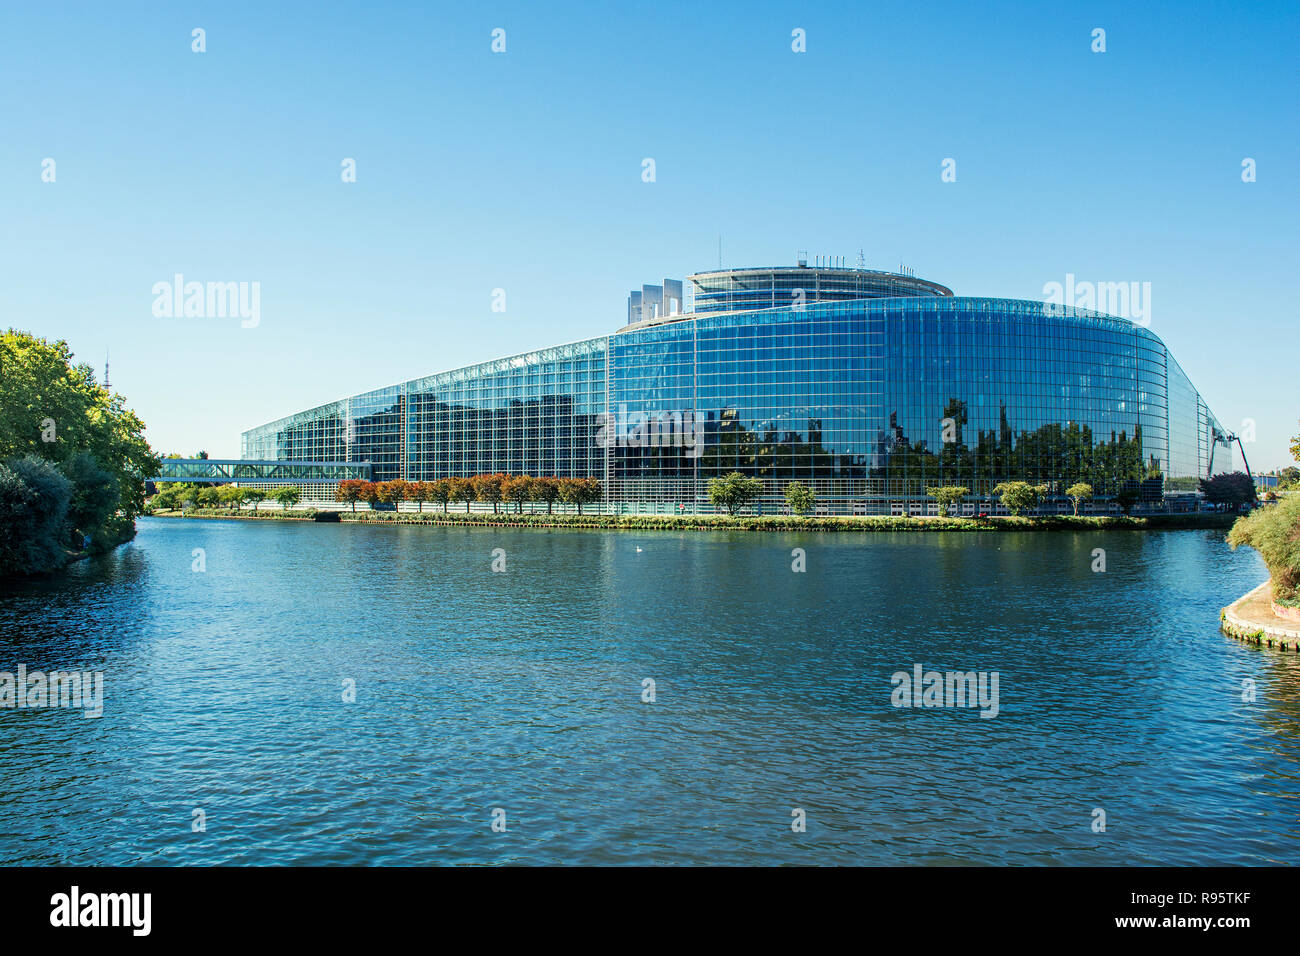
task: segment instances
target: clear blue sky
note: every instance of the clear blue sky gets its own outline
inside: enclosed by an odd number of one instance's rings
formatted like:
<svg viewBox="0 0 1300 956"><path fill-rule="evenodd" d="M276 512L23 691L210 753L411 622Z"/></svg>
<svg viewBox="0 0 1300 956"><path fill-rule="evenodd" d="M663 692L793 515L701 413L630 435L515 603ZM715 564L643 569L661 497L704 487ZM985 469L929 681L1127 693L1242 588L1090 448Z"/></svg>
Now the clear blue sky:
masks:
<svg viewBox="0 0 1300 956"><path fill-rule="evenodd" d="M1163 338L1227 428L1257 427L1247 453L1255 470L1292 463L1285 447L1300 418L1296 295L1300 162L1298 4L776 3L680 4L151 3L5 4L0 23L0 323L67 340L80 358L101 369L110 348L113 385L144 418L155 448L236 457L240 430L347 394L494 357L610 332L624 321L627 289L717 265L734 266L790 263L798 249L894 268L901 261L962 294L1038 299L1049 281L1150 281L1153 330ZM261 282L261 324L248 330L232 319L155 319L151 286L179 272L189 280ZM192 28L206 29L207 53L191 53ZM343 158L357 159L357 183L340 181ZM1241 182L1242 158L1256 159L1258 182ZM490 52L494 27L506 29L506 54ZM641 182L642 158L656 159L657 182ZM955 158L957 182L940 182L940 163ZM807 53L791 52L793 28L806 30ZM1091 52L1094 27L1106 29L1106 53ZM506 313L492 312L492 289L506 289ZM54 184L40 181L45 157L57 161Z"/></svg>

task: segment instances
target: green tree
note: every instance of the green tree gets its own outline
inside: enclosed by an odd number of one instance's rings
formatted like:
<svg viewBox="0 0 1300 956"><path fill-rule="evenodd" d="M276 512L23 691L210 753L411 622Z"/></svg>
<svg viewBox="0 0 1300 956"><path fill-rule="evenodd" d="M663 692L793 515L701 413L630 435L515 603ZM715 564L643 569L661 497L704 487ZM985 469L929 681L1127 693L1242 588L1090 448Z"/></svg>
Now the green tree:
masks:
<svg viewBox="0 0 1300 956"><path fill-rule="evenodd" d="M279 503L283 510L287 510L298 503L301 498L301 491L299 487L295 486L284 486L274 489L271 493L271 497Z"/></svg>
<svg viewBox="0 0 1300 956"><path fill-rule="evenodd" d="M1049 486L1045 484L1034 485L1024 481L1012 481L998 484L993 489L993 494L999 496L1002 503L1010 511L1013 516L1018 516L1024 511L1037 508L1049 490Z"/></svg>
<svg viewBox="0 0 1300 956"><path fill-rule="evenodd" d="M201 488L197 488L189 500L193 500L199 507L208 508L217 508L224 500L220 488L213 485L207 485Z"/></svg>
<svg viewBox="0 0 1300 956"><path fill-rule="evenodd" d="M710 502L716 507L725 507L730 515L734 516L737 512L757 500L762 491L762 483L760 479L748 477L739 472L732 472L721 478L710 479L707 486Z"/></svg>
<svg viewBox="0 0 1300 956"><path fill-rule="evenodd" d="M804 516L815 507L816 495L812 489L800 482L796 481L787 484L785 490L785 498L793 513L800 516Z"/></svg>
<svg viewBox="0 0 1300 956"><path fill-rule="evenodd" d="M252 503L255 511L258 505L268 497L267 491L257 489L245 489L243 500Z"/></svg>
<svg viewBox="0 0 1300 956"><path fill-rule="evenodd" d="M238 511L246 497L246 490L232 484L220 486L217 490L219 501L224 504L228 505L232 511Z"/></svg>
<svg viewBox="0 0 1300 956"><path fill-rule="evenodd" d="M102 467L90 452L83 450L75 453L66 460L61 469L66 478L72 482L73 492L68 514L68 518L72 528L83 535L93 537L99 529L103 528L118 509L121 497L117 476Z"/></svg>
<svg viewBox="0 0 1300 956"><path fill-rule="evenodd" d="M158 474L160 461L143 437L144 424L125 404L125 399L98 386L89 365L75 363L66 342L52 342L11 329L0 335L0 461L32 455L64 469L66 465L97 486L82 493L82 505L99 502L106 485L101 476L107 471L118 496L113 508L94 507L102 517L99 527L81 527L82 532L98 537L111 525L118 540L130 538L133 518L144 508L144 480ZM73 465L71 460L84 452L96 465L92 469L84 455ZM83 521L91 512L81 509Z"/></svg>
<svg viewBox="0 0 1300 956"><path fill-rule="evenodd" d="M1300 462L1300 432L1296 436L1291 439L1290 452L1297 461Z"/></svg>
<svg viewBox="0 0 1300 956"><path fill-rule="evenodd" d="M959 504L964 497L970 493L970 489L963 486L940 486L926 488L926 494L936 500L939 516L947 515L952 507Z"/></svg>
<svg viewBox="0 0 1300 956"><path fill-rule="evenodd" d="M1078 515L1081 502L1090 501L1093 497L1093 489L1091 485L1087 483L1080 482L1072 485L1066 489L1066 496L1072 501L1074 514Z"/></svg>
<svg viewBox="0 0 1300 956"><path fill-rule="evenodd" d="M162 510L176 510L180 505L180 494L181 487L179 483L162 483L150 501L150 508Z"/></svg>
<svg viewBox="0 0 1300 956"><path fill-rule="evenodd" d="M54 465L34 455L28 455L0 466L0 561L0 576L44 573L59 569L66 561L67 524L69 506L73 496L74 486Z"/></svg>
<svg viewBox="0 0 1300 956"><path fill-rule="evenodd" d="M216 495L217 488L212 485L200 485L192 483L183 483L178 486L178 502L183 513L185 506L198 507L200 503L199 496L205 489L211 493L212 507L216 507L219 501Z"/></svg>

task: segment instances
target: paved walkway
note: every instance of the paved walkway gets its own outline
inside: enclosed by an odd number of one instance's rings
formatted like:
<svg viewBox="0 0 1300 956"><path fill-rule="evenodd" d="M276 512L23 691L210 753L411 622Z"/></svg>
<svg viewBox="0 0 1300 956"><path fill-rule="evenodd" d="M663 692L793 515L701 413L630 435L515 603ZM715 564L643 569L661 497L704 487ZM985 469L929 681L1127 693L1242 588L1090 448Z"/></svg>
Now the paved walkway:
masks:
<svg viewBox="0 0 1300 956"><path fill-rule="evenodd" d="M1271 607L1271 589L1269 581L1265 582L1221 611L1221 628L1230 635L1252 643L1300 652L1300 623L1275 616Z"/></svg>

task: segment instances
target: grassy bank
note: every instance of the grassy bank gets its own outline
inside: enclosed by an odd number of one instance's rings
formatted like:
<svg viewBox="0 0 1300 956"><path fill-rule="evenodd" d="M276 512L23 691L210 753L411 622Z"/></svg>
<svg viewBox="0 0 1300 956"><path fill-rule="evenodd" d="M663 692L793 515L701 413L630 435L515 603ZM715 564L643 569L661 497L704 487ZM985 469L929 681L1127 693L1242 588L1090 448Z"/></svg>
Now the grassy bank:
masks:
<svg viewBox="0 0 1300 956"><path fill-rule="evenodd" d="M502 514L428 511L412 513L341 511L342 522L452 526L457 525L534 528L573 528L615 530L742 530L751 531L930 532L953 531L973 532L1026 531L1222 529L1232 525L1234 516L1221 514L1158 515L1149 517L1085 516L992 517L985 519L950 517L857 516L744 516L708 515ZM236 513L226 509L197 509L185 512L185 517L255 520L312 520L312 511L243 511ZM180 512L154 512L161 517L180 517Z"/></svg>

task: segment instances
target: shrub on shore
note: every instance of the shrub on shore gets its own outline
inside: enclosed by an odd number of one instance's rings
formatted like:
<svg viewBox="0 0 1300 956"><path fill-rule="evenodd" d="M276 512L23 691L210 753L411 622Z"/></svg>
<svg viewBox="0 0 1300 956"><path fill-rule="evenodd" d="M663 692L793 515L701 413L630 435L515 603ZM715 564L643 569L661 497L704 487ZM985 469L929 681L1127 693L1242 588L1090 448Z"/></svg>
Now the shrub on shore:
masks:
<svg viewBox="0 0 1300 956"><path fill-rule="evenodd" d="M348 512L338 512L344 523L378 523L626 530L736 530L759 531L930 532L983 532L1049 530L1154 530L1187 528L1226 527L1225 515L1165 515L1146 517L1048 515L1033 517L995 517L991 518L880 516L823 516L801 517L792 515L736 516L704 514L695 515L573 514L464 512ZM302 519L315 513L268 511L242 513L245 518ZM231 517L230 512L217 509L200 509L187 513L192 517Z"/></svg>
<svg viewBox="0 0 1300 956"><path fill-rule="evenodd" d="M57 569L66 561L65 548L68 542L68 511L73 493L73 484L53 465L32 455L0 465L0 523L6 531L0 538L0 574L42 573Z"/></svg>
<svg viewBox="0 0 1300 956"><path fill-rule="evenodd" d="M1280 604L1300 606L1300 495L1288 495L1278 504L1260 509L1237 519L1226 538L1233 550L1243 544L1256 548L1268 569L1272 583L1274 599Z"/></svg>

